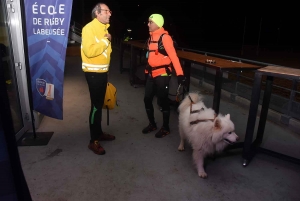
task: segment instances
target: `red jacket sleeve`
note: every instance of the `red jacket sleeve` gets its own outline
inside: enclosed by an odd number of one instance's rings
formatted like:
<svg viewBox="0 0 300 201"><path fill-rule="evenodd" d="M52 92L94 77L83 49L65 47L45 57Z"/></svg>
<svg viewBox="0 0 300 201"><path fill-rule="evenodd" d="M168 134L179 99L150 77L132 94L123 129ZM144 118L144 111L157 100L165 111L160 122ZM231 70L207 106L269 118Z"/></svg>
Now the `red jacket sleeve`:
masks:
<svg viewBox="0 0 300 201"><path fill-rule="evenodd" d="M178 57L176 51L174 47L173 41L170 35L165 34L162 38L162 41L165 49L171 61L176 72L176 75L183 75L183 71Z"/></svg>

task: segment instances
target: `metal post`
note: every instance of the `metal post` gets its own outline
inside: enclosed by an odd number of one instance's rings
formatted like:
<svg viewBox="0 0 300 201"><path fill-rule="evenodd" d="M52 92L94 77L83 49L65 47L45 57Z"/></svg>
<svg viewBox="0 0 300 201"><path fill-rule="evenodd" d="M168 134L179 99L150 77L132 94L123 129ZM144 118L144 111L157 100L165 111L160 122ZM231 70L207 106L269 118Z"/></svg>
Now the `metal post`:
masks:
<svg viewBox="0 0 300 201"><path fill-rule="evenodd" d="M291 116L292 103L295 96L295 92L297 89L297 80L293 80L293 86L291 92L289 101L287 114L290 116Z"/></svg>
<svg viewBox="0 0 300 201"><path fill-rule="evenodd" d="M220 113L219 112L220 101L221 97L222 83L223 75L223 71L220 69L216 69L215 82L214 96L213 101L213 109L214 109L216 114Z"/></svg>
<svg viewBox="0 0 300 201"><path fill-rule="evenodd" d="M252 141L254 132L258 108L260 96L261 84L262 75L260 72L256 72L255 75L252 91L250 106L247 124L243 150L243 154L242 155L244 160L243 162L243 166L247 166L254 154L252 148L251 150L252 145Z"/></svg>
<svg viewBox="0 0 300 201"><path fill-rule="evenodd" d="M280 122L286 125L289 125L290 117L291 119L292 104L295 96L295 92L297 89L297 80L293 80L293 84L292 89L290 93L290 99L289 97L288 107L286 113L281 116Z"/></svg>
<svg viewBox="0 0 300 201"><path fill-rule="evenodd" d="M273 77L271 76L267 76L266 84L264 94L262 106L261 110L259 123L256 137L255 142L254 142L256 146L261 144L263 137L265 126L267 118L269 105L271 97L272 87L273 81Z"/></svg>
<svg viewBox="0 0 300 201"><path fill-rule="evenodd" d="M184 74L186 78L186 86L187 92L189 92L190 86L190 76L191 66L191 62L189 61L185 61L184 67L183 72L184 70Z"/></svg>
<svg viewBox="0 0 300 201"><path fill-rule="evenodd" d="M237 95L237 89L240 77L240 75L241 71L238 71L236 75L235 87L234 91L235 92L231 94L231 101L233 101L234 102Z"/></svg>

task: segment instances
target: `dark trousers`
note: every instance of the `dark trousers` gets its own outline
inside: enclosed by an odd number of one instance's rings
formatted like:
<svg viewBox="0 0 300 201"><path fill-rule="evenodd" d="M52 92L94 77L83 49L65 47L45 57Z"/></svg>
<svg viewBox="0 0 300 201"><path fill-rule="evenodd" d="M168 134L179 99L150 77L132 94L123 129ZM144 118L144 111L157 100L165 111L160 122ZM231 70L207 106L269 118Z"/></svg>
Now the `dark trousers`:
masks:
<svg viewBox="0 0 300 201"><path fill-rule="evenodd" d="M168 96L169 94L169 84L171 77L172 76L158 76L154 78L148 75L145 88L145 94L144 99L145 107L147 114L150 123L155 124L154 116L153 99L155 95L156 95L159 100L162 110L164 118L164 127L168 128L169 126L169 120L170 108Z"/></svg>
<svg viewBox="0 0 300 201"><path fill-rule="evenodd" d="M90 94L91 106L89 118L90 137L91 137L90 141L92 142L99 139L100 135L104 134L103 133L101 125L102 117L102 107L103 107L106 90L107 84L107 73L100 73L86 72L85 75L87 81Z"/></svg>

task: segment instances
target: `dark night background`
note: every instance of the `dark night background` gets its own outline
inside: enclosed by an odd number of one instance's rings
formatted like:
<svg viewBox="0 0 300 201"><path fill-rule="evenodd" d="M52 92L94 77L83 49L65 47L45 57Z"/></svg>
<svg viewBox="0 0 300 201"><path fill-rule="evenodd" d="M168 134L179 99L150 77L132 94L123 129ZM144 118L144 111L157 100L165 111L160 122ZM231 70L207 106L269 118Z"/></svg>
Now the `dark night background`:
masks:
<svg viewBox="0 0 300 201"><path fill-rule="evenodd" d="M253 53L257 51L258 47L260 52L266 51L277 52L288 52L299 58L299 55L294 55L300 51L300 43L299 18L297 6L284 2L272 2L272 5L259 4L254 2L249 3L245 2L233 2L197 1L198 2L188 0L176 2L172 1L155 0L149 1L140 1L140 3L118 0L107 0L102 3L106 3L113 12L111 18L111 26L109 30L113 37L122 38L127 28L131 28L133 39L146 40L149 36L147 24L148 18L152 13L159 13L163 15L165 20L164 28L173 36L180 46L193 49L209 51L217 53L224 51L231 52L229 51L234 50L240 54L242 47L244 51L251 49ZM78 0L73 0L72 19L80 24L84 25L91 20L91 9L100 1L88 0L90 1Z"/></svg>

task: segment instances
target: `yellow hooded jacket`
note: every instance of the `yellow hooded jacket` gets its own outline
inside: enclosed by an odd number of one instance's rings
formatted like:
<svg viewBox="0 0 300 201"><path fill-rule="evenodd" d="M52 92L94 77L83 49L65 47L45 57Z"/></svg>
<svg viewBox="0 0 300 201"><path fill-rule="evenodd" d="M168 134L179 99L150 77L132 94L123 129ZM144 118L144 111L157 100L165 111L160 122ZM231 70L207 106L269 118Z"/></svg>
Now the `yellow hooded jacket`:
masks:
<svg viewBox="0 0 300 201"><path fill-rule="evenodd" d="M107 29L111 25L107 24L102 24L96 18L82 28L82 34L81 52L82 64L82 70L85 72L98 72L96 73L108 72L109 68L111 51L112 53L111 43L104 35L108 33Z"/></svg>

